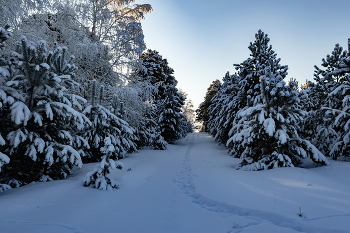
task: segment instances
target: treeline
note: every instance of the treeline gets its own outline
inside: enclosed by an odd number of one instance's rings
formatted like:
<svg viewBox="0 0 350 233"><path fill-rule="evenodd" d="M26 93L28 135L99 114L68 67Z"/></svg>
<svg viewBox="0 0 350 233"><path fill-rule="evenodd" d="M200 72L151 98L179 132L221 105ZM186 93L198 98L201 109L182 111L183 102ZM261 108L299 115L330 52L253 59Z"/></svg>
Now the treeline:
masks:
<svg viewBox="0 0 350 233"><path fill-rule="evenodd" d="M214 80L208 89L204 100L196 111L197 116L196 120L203 123L204 130L210 133L218 143L223 144L228 148L229 154L242 160L237 169L252 170L260 170L278 167L310 166L310 161L317 165L324 165L328 163L326 156L334 159L349 160L350 136L350 39L348 45L349 51L345 51L338 43L331 54L322 60L321 68L315 65L314 82L308 81L299 89L297 81L291 79L287 84L284 80L287 75L288 66L280 64L280 59L269 44L270 40L267 34L259 30L255 37L255 41L249 44L250 57L239 64L234 64L237 71L234 75L227 72L222 81Z"/></svg>
<svg viewBox="0 0 350 233"><path fill-rule="evenodd" d="M140 20L153 8L148 4L135 4L133 0L108 0L54 1L16 0L1 4L2 15L0 21L4 26L0 31L1 58L0 65L0 191L24 185L31 182L65 178L70 175L75 167L82 167L85 162L100 162L93 171L87 174L84 180L84 185L102 189L117 188L118 184L107 176L111 169L122 168L122 163L115 161L143 147L148 147L158 150L165 150L168 144L184 136L192 130L190 102L185 99L186 94L176 88L177 82L173 75L174 71L156 50L146 50Z"/></svg>

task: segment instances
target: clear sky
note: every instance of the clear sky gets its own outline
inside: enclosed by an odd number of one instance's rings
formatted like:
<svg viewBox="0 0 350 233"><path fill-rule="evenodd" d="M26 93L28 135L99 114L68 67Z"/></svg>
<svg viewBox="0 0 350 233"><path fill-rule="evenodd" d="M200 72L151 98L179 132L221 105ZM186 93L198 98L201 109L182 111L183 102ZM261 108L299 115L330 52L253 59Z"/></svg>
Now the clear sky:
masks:
<svg viewBox="0 0 350 233"><path fill-rule="evenodd" d="M248 49L249 43L255 39L255 34L260 29L270 37L270 43L281 60L280 64L289 66L289 74L285 81L292 77L297 79L300 83L304 84L306 79L313 80L314 65L320 66L322 58L333 51L334 46L337 42L347 50L347 40L350 36L350 0L210 0L136 0L136 3L150 3L154 9L142 22L147 48L158 51L164 58L168 59L169 65L175 72L175 76L178 81L178 87L188 93L188 98L194 102L195 108L204 100L205 93L211 82L217 79L221 80L227 71L235 72L233 64L240 63L249 57L250 53Z"/></svg>

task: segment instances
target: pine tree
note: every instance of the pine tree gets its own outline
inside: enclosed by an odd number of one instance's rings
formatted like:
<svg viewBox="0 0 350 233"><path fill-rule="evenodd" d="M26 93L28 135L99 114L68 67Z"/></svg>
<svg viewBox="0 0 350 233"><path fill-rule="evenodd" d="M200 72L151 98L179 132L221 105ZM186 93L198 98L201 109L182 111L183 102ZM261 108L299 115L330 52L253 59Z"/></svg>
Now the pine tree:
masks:
<svg viewBox="0 0 350 233"><path fill-rule="evenodd" d="M1 57L0 56L0 118L1 116L0 128L2 129L0 132L0 172L3 165L10 163L10 158L6 154L2 153L3 148L6 144L6 140L2 137L3 129L8 127L6 123L10 122L6 119L9 113L9 109L15 100L13 97L13 93L22 99L15 89L10 88L5 85L6 81L10 75L8 69L1 67L6 67L10 62ZM0 29L0 49L4 48L5 45L3 44L12 34L7 30L12 26L8 22L4 27ZM9 185L0 183L0 192L11 188Z"/></svg>
<svg viewBox="0 0 350 233"><path fill-rule="evenodd" d="M179 138L184 137L189 130L186 117L181 112L181 108L184 104L185 99L176 87L177 81L173 75L174 71L168 64L167 60L162 58L156 50L149 50L141 55L142 67L135 72L133 82L138 82L147 83L153 86L152 97L148 100L156 106L157 117L156 121L160 127L162 137L168 142L172 143Z"/></svg>
<svg viewBox="0 0 350 233"><path fill-rule="evenodd" d="M87 155L84 159L85 161L94 162L99 161L103 155L101 151L103 144L104 140L108 137L112 144L115 148L112 154L112 159L122 158L128 153L136 151L136 136L134 135L135 131L127 122L121 119L109 110L101 105L103 98L103 86L100 87L100 92L98 101L96 99L97 91L96 84L96 80L93 83L91 104L86 107L83 112L87 117L91 120L92 124L91 128L85 133L85 137L88 142L90 146L90 150L87 151Z"/></svg>
<svg viewBox="0 0 350 233"><path fill-rule="evenodd" d="M161 55L157 51L153 50L147 50L147 52L143 53L140 58L142 61L143 68L137 69L134 75L138 80L138 81L147 82L154 86L156 90L153 94L153 99L155 100L164 99L166 94L165 95L165 90L167 85L171 85L175 86L177 85L177 81L173 75L174 71L169 65L167 59L163 59Z"/></svg>
<svg viewBox="0 0 350 233"><path fill-rule="evenodd" d="M208 125L208 123L210 116L208 113L209 106L210 107L213 103L213 99L218 93L221 87L221 83L218 79L212 82L207 90L206 95L203 102L201 103L196 111L197 116L196 117L196 121L198 122L202 122L204 130L204 131L209 132Z"/></svg>
<svg viewBox="0 0 350 233"><path fill-rule="evenodd" d="M287 74L288 66L283 66L279 64L280 60L277 55L270 44L269 46L270 39L267 34L266 34L260 30L255 35L255 41L250 43L249 47L248 47L251 53L249 58L244 61L240 64L234 64L236 70L238 70L238 74L241 78L240 83L240 87L241 91L238 95L240 99L241 104L239 105L250 107L254 105L254 102L260 102L255 98L260 95L260 88L259 79L265 72L265 68L269 66L276 72L284 78L285 78Z"/></svg>
<svg viewBox="0 0 350 233"><path fill-rule="evenodd" d="M119 184L108 176L110 173L112 169L116 168L116 166L115 162L112 158L112 154L115 150L115 146L112 143L110 138L108 137L107 136L104 140L104 146L100 148L101 153L102 155L101 162L95 166L94 170L92 172L88 172L84 178L83 181L83 185L86 186L91 186L94 188L102 190L115 189L119 188ZM122 167L120 162L118 167L117 165L117 168L121 169Z"/></svg>
<svg viewBox="0 0 350 233"><path fill-rule="evenodd" d="M239 85L240 80L239 76L235 74L231 76L228 71L223 79L223 83L218 94L214 97L213 104L209 107L208 111L209 117L209 124L210 132L217 142L225 144L229 138L228 132L231 128L237 113L241 106L239 106L240 103L238 98L238 94L240 90Z"/></svg>
<svg viewBox="0 0 350 233"><path fill-rule="evenodd" d="M301 119L303 114L298 107L298 93L294 89L295 83L292 82L287 86L277 69L266 67L266 74L260 77L260 95L255 97L262 102L255 102L254 106L241 110L238 114L237 124L233 126L230 133L231 138L228 140L227 145L236 149L236 151L231 150L235 157L239 157L243 159L238 169L253 170L258 170L269 169L277 167L290 167L299 166L303 161L307 157L317 164L327 164L327 159L309 141L301 139L297 133L298 123Z"/></svg>
<svg viewBox="0 0 350 233"><path fill-rule="evenodd" d="M327 98L328 106L324 108L326 112L325 113L327 118L330 119L332 129L336 131L338 137L334 141L332 149L330 151L330 156L335 160L342 155L344 160L349 160L349 154L350 148L349 139L350 135L349 131L350 121L350 113L349 109L350 105L350 51L348 52L344 51L344 56L341 57L338 67L327 74L331 76L337 77L337 81L333 91L329 93ZM349 51L350 49L350 40L349 38L348 43ZM342 104L339 107L339 101Z"/></svg>
<svg viewBox="0 0 350 233"><path fill-rule="evenodd" d="M29 42L23 37L17 47L17 51L12 53L11 63L9 65L10 80L6 84L20 91L23 97L12 104L10 108L9 120L13 123L10 127L4 129L7 141L3 149L10 156L11 161L6 168L6 174L23 182L29 182L37 180L49 180L53 178L64 178L70 173L73 166L82 167L81 154L76 150L80 147L88 147L87 142L79 134L90 122L80 111L85 100L79 96L67 94L66 89L76 84L71 78L76 68L72 62L73 58L65 60L64 52L65 48L56 47L53 52L47 52L45 40L37 43Z"/></svg>
<svg viewBox="0 0 350 233"><path fill-rule="evenodd" d="M159 115L158 123L161 129L162 135L167 142L172 143L177 140L183 137L187 134L186 127L186 120L185 116L181 112L181 108L184 103L184 99L182 95L178 92L177 88L173 85L166 85L164 88L164 97L166 98L157 101L157 111Z"/></svg>
<svg viewBox="0 0 350 233"><path fill-rule="evenodd" d="M140 126L138 130L137 134L139 138L139 147L143 147L145 146L155 150L163 150L167 149L167 142L166 142L161 134L161 130L159 125L156 121L157 117L156 116L156 110L152 105L146 108L146 110Z"/></svg>
<svg viewBox="0 0 350 233"><path fill-rule="evenodd" d="M341 95L330 95L345 82L346 67L344 67L347 54L339 44L336 44L334 49L331 55L327 55L326 59L322 59L322 63L321 65L324 69L315 66L314 81L316 82L311 84L308 93L309 98L308 102L308 113L303 123L303 130L313 143L321 152L329 157L333 147L337 141L339 136L339 130L335 129L333 124L335 116L329 109L332 109L336 111L341 111L342 107L343 99Z"/></svg>
<svg viewBox="0 0 350 233"><path fill-rule="evenodd" d="M149 147L153 149L166 149L167 142L162 138L160 128L156 121L155 106L153 102L152 104L149 100L153 88L149 87L150 85L147 83L135 82L137 83L132 83L124 87L118 88L115 94L112 106L115 111L119 109L119 113L121 111L125 112L122 117L126 121L135 129L135 134L137 138L137 147L140 148L145 147ZM128 107L122 107L122 103L126 103L124 104Z"/></svg>

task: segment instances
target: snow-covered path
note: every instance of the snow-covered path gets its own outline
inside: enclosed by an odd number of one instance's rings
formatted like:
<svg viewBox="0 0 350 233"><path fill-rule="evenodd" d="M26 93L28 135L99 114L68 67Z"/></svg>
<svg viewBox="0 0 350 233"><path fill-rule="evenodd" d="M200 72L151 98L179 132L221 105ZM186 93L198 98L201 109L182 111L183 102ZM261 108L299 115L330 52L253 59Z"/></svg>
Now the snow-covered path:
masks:
<svg viewBox="0 0 350 233"><path fill-rule="evenodd" d="M0 193L0 233L24 232L77 233L114 232L131 233L150 232L154 233L177 232L185 233L250 232L280 232L284 233L301 232L350 232L350 183L349 178L350 164L331 161L331 166L310 169L286 168L255 172L238 171L233 168L240 162L228 155L225 149L217 145L206 133L194 133L179 141L174 145L169 145L168 150L163 151L143 150L123 160L124 167L122 171L116 170L110 175L121 184L120 190L112 191L102 191L82 186L82 180L85 173L93 168L94 164L88 164L69 179L45 183L38 183ZM302 217L298 216L301 210Z"/></svg>

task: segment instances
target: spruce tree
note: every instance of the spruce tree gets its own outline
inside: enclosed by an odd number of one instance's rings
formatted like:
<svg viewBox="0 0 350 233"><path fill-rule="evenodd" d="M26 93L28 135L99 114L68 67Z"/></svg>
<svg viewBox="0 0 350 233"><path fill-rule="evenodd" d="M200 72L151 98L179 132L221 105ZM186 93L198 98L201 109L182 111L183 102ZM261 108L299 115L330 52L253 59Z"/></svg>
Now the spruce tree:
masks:
<svg viewBox="0 0 350 233"><path fill-rule="evenodd" d="M148 106L144 114L144 116L140 123L140 126L137 131L138 139L139 137L138 143L139 147L148 147L155 150L163 150L167 149L167 142L166 142L161 134L161 130L159 125L156 121L157 117L156 116L156 109L151 105L149 106Z"/></svg>
<svg viewBox="0 0 350 233"><path fill-rule="evenodd" d="M255 98L260 95L260 88L259 79L265 72L265 68L269 66L273 69L272 71L277 73L285 78L287 74L288 66L283 66L279 64L280 60L275 52L272 48L272 45L269 45L270 39L267 34L266 34L260 30L255 34L255 41L250 43L249 47L250 53L250 57L241 63L239 64L234 64L236 70L237 70L240 77L240 86L241 92L237 94L241 103L240 106L250 107L254 105L254 102L258 102L261 101Z"/></svg>
<svg viewBox="0 0 350 233"><path fill-rule="evenodd" d="M337 83L336 87L334 87L332 92L328 94L327 100L328 106L324 108L326 111L326 116L330 119L331 123L331 127L336 131L338 136L334 142L332 149L330 151L330 156L335 160L339 157L343 156L343 160L349 160L349 154L350 148L349 139L350 135L349 131L350 127L350 110L349 112L350 103L350 51L346 52L345 50L344 55L339 62L339 66L328 74L332 76L338 77ZM348 41L350 50L350 38ZM339 106L339 102L342 104Z"/></svg>

